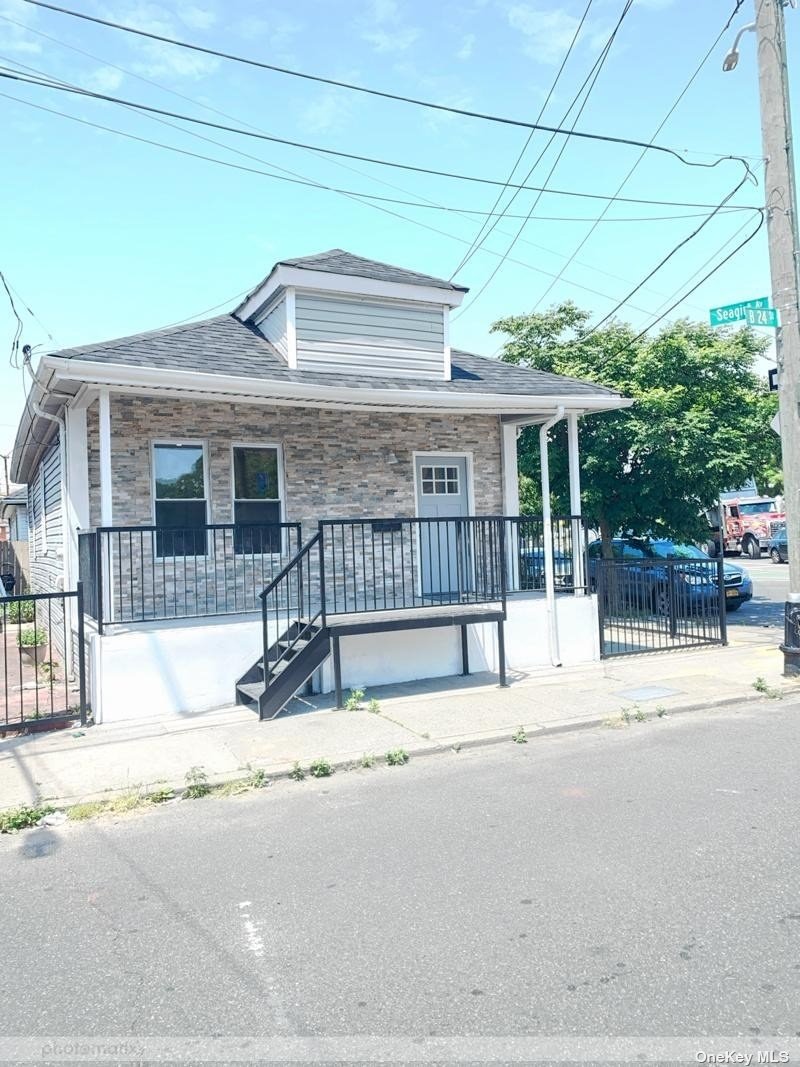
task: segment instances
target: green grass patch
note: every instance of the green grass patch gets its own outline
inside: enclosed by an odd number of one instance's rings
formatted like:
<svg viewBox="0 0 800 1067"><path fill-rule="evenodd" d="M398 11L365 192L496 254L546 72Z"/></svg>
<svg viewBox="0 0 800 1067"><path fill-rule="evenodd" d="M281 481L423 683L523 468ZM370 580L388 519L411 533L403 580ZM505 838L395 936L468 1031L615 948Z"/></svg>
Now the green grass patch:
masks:
<svg viewBox="0 0 800 1067"><path fill-rule="evenodd" d="M36 805L32 806L23 805L0 811L0 833L15 833L20 830L34 826L46 815L53 813L56 809L51 805Z"/></svg>

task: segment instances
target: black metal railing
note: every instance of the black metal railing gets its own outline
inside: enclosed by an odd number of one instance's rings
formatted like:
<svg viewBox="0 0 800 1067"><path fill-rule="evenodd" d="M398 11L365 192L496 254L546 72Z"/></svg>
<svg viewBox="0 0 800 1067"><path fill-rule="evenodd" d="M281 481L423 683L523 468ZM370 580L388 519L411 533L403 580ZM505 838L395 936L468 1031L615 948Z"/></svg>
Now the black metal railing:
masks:
<svg viewBox="0 0 800 1067"><path fill-rule="evenodd" d="M508 562L507 569L508 592L513 593L546 589L546 566L545 523L542 515L505 517ZM551 516L554 588L558 591L573 591L587 588L586 569L587 525L581 516Z"/></svg>
<svg viewBox="0 0 800 1067"><path fill-rule="evenodd" d="M280 661L291 659L323 614L323 599L320 594L318 546L321 538L319 531L295 554L259 595L261 603L264 664L264 678L268 685Z"/></svg>
<svg viewBox="0 0 800 1067"><path fill-rule="evenodd" d="M346 520L324 520L319 523L324 615L432 607L454 604L501 603L505 606L506 582L504 520L500 517L444 517L440 518L374 518Z"/></svg>
<svg viewBox="0 0 800 1067"><path fill-rule="evenodd" d="M4 596L0 601L0 683L2 695L0 710L0 731L53 726L74 720L86 723L87 708L83 589L80 582L75 591Z"/></svg>
<svg viewBox="0 0 800 1067"><path fill-rule="evenodd" d="M601 655L605 657L618 655L712 644L727 644L726 601L723 559L713 560L620 560L594 559L589 561L589 580L598 597Z"/></svg>
<svg viewBox="0 0 800 1067"><path fill-rule="evenodd" d="M129 623L254 612L260 609L259 594L301 547L300 523L274 524L211 524L199 527L128 526L104 527L79 533L79 575L88 587L87 612L96 621L100 632L107 623Z"/></svg>

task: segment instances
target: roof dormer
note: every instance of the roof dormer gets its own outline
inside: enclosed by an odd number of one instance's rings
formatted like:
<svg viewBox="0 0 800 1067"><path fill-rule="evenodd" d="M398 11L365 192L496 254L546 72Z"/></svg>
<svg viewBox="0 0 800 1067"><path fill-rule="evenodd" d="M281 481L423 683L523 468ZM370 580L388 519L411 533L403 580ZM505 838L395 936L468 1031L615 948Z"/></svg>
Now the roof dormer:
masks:
<svg viewBox="0 0 800 1067"><path fill-rule="evenodd" d="M460 304L467 290L448 281L355 256L338 249L312 256L278 262L264 281L250 294L235 312L238 318L255 326L269 340L291 369L330 373L356 372L367 376L440 379L450 379L449 311Z"/></svg>

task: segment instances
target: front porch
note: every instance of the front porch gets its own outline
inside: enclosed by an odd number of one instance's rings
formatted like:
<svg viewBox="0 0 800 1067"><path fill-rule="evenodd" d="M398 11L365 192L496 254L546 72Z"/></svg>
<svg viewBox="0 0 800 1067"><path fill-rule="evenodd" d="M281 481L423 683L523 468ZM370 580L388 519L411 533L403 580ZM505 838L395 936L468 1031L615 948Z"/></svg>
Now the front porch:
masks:
<svg viewBox="0 0 800 1067"><path fill-rule="evenodd" d="M127 527L80 532L80 568L89 616L97 622L97 659L103 663L95 689L105 691L104 705L126 705L132 691L140 701L151 677L154 689L147 702L180 710L219 706L235 697L257 709L261 717L274 717L308 680L317 692L334 691L341 705L343 688L490 670L505 684L507 664L514 669L596 659L596 609L583 584L585 528L580 517L551 517L548 538L542 516L468 516L433 519L420 518L319 520L315 534L290 556L301 535L300 524L285 523L263 528L227 526L189 528ZM548 557L560 603L554 620L548 593ZM565 635L564 651L551 640L562 629ZM182 555L165 554L174 544L181 547Z"/></svg>

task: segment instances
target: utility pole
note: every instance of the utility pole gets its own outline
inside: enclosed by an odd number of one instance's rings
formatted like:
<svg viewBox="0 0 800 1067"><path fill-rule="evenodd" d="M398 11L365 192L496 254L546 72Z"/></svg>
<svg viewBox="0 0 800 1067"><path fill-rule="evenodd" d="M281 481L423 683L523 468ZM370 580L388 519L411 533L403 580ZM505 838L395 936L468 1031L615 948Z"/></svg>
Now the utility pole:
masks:
<svg viewBox="0 0 800 1067"><path fill-rule="evenodd" d="M779 310L780 322L776 337L780 425L789 570L789 590L785 605L784 666L784 675L800 675L800 317L798 303L798 270L800 266L800 247L789 98L784 13L787 0L755 0L757 46L763 153L765 160L765 196L773 304Z"/></svg>

